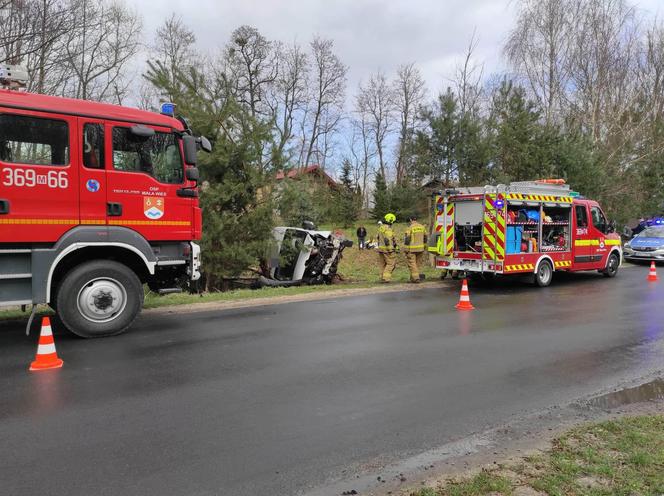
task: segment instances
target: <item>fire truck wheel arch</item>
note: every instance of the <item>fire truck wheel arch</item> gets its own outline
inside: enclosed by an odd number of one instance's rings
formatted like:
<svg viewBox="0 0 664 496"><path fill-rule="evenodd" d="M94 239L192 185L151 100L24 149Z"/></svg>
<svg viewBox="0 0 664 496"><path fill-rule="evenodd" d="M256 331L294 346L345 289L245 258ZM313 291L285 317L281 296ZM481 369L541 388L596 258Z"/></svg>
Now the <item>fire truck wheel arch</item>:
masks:
<svg viewBox="0 0 664 496"><path fill-rule="evenodd" d="M156 257L149 243L136 232L127 228L110 226L96 227L89 227L81 226L68 231L56 244L52 249L37 249L33 251L33 301L43 303L50 303L52 296L53 284L57 275L62 276L61 272L66 266L67 261L85 252L94 251L101 258L111 258L111 254L127 260L128 265L133 266L151 275L155 274Z"/></svg>
<svg viewBox="0 0 664 496"><path fill-rule="evenodd" d="M553 260L550 256L544 255L538 259L536 265L535 263L535 268L534 273L538 273L537 272L543 260L547 260L549 262L551 266L553 271L555 272L555 264Z"/></svg>

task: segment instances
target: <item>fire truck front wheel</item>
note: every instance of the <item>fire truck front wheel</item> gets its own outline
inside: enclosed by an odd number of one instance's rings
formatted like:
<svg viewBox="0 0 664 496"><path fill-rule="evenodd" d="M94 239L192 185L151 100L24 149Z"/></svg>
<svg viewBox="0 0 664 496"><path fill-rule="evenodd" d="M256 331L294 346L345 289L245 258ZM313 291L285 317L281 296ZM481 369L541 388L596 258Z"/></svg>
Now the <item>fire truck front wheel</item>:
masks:
<svg viewBox="0 0 664 496"><path fill-rule="evenodd" d="M86 338L111 336L127 331L142 309L144 294L141 282L135 273L128 267L118 262L107 260L94 260L77 266L69 271L58 286L56 293L56 308L59 318L66 328L78 336Z"/></svg>
<svg viewBox="0 0 664 496"><path fill-rule="evenodd" d="M610 278L615 277L619 269L620 265L620 256L614 252L610 254L608 259L606 269L602 272L605 276Z"/></svg>
<svg viewBox="0 0 664 496"><path fill-rule="evenodd" d="M552 280L553 276L553 268L551 264L548 260L542 260L539 265L535 274L535 282L538 286L543 287L549 286Z"/></svg>

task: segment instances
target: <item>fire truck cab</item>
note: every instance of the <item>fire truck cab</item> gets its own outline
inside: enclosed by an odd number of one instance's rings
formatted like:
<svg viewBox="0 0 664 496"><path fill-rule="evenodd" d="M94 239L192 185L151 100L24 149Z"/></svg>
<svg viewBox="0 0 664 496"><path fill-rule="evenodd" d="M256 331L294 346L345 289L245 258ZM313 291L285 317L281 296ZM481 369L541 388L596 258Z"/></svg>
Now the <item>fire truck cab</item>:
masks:
<svg viewBox="0 0 664 496"><path fill-rule="evenodd" d="M144 284L161 293L177 292L183 279L195 280L200 277L200 248L194 241L201 238L201 211L198 203L196 153L199 147L209 151L209 141L193 136L184 119L120 106L35 94L0 88L0 306L49 304L67 329L82 337L107 336L124 332L139 314L143 304Z"/></svg>
<svg viewBox="0 0 664 496"><path fill-rule="evenodd" d="M532 182L514 182L507 185L487 186L479 188L459 188L434 195L435 215L429 251L434 254L437 268L490 277L497 275L531 275L538 286L549 286L555 271L567 271L598 270L610 278L616 275L622 259L622 245L613 223L609 223L598 203L573 192L561 180L544 180Z"/></svg>

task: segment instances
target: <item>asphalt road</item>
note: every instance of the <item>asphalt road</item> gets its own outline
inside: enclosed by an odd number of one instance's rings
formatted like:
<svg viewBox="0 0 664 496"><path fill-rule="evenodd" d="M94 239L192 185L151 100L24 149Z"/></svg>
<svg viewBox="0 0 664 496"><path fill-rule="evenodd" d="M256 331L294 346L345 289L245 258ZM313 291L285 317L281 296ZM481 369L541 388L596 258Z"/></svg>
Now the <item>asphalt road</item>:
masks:
<svg viewBox="0 0 664 496"><path fill-rule="evenodd" d="M81 340L66 335L56 336L58 351L66 363L60 371L28 373L27 368L34 355L36 336L26 339L19 325L0 325L0 493L10 495L253 495L263 495L326 494L325 485L419 453L525 413L577 398L620 381L662 368L664 353L664 282L646 284L647 266L624 269L614 281L595 274L560 276L550 288L538 289L520 282L500 283L491 288L471 286L471 299L477 310L468 314L455 311L458 287L181 315L152 315L143 317L129 334L111 339Z"/></svg>

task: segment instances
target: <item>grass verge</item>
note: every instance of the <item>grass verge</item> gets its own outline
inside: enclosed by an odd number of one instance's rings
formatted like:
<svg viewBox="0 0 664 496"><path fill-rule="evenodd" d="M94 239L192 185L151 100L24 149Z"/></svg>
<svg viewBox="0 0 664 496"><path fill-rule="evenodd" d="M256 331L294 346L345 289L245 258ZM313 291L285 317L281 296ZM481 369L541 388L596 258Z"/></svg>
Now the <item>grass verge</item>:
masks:
<svg viewBox="0 0 664 496"><path fill-rule="evenodd" d="M586 495L591 496L626 495L664 495L664 415L650 416L627 417L576 428L555 439L551 449L539 455L506 465L500 464L491 469L486 469L472 477L446 480L436 489L428 488L411 493L412 496L503 495Z"/></svg>

